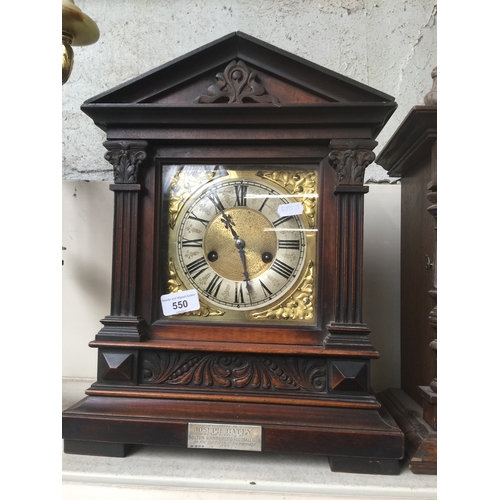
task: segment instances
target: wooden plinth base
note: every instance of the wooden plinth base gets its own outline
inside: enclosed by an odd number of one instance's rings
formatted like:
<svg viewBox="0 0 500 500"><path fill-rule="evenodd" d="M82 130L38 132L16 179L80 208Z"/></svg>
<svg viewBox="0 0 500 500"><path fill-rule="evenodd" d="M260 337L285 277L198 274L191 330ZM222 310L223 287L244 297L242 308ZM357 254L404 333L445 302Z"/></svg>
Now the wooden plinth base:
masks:
<svg viewBox="0 0 500 500"><path fill-rule="evenodd" d="M145 398L89 396L63 412L63 435L66 453L108 456L125 456L130 445L162 445L187 447L188 422L220 423L262 426L262 452L272 452L323 455L329 457L331 471L383 474L397 474L399 470L399 461L404 455L404 436L390 415L383 409L369 409L226 402L149 399Z"/></svg>
<svg viewBox="0 0 500 500"><path fill-rule="evenodd" d="M423 416L423 410L406 392L400 389L388 389L376 396L384 405L404 433L405 437L405 451L408 462L409 469L416 474L437 474L437 434L425 420Z"/></svg>
<svg viewBox="0 0 500 500"><path fill-rule="evenodd" d="M373 459L354 457L344 457L328 456L330 469L335 472L342 472L366 474L395 475L399 475L400 463L399 459Z"/></svg>
<svg viewBox="0 0 500 500"><path fill-rule="evenodd" d="M124 457L129 453L133 446L130 444L117 443L95 442L71 440L66 439L64 442L64 452L69 454L88 455L112 457Z"/></svg>

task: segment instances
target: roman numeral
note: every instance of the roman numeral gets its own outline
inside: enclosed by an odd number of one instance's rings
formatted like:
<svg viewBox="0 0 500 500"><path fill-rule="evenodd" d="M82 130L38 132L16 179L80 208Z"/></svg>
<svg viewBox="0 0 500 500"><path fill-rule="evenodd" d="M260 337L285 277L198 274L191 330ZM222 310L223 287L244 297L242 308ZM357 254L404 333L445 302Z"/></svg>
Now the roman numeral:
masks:
<svg viewBox="0 0 500 500"><path fill-rule="evenodd" d="M237 206L246 206L247 204L246 198L248 187L248 186L243 184L239 184L234 186L235 189L236 203Z"/></svg>
<svg viewBox="0 0 500 500"><path fill-rule="evenodd" d="M223 211L225 207L223 205L217 193L213 192L209 192L208 194L207 192L207 196L214 205L217 211L219 212Z"/></svg>
<svg viewBox="0 0 500 500"><path fill-rule="evenodd" d="M293 217L291 216L283 216L273 222L274 227L276 227L285 222L291 219Z"/></svg>
<svg viewBox="0 0 500 500"><path fill-rule="evenodd" d="M260 284L265 297L272 295L272 293L260 279L259 278L259 282Z"/></svg>
<svg viewBox="0 0 500 500"><path fill-rule="evenodd" d="M222 279L219 275L215 274L206 289L207 293L216 297L220 289L222 283Z"/></svg>
<svg viewBox="0 0 500 500"><path fill-rule="evenodd" d="M235 297L234 301L236 304L241 303L243 304L245 302L244 299L243 289L243 285L244 284L235 282Z"/></svg>
<svg viewBox="0 0 500 500"><path fill-rule="evenodd" d="M183 239L182 244L181 244L183 248L186 247L190 247L201 248L202 246L202 239L195 239L191 240L184 238Z"/></svg>
<svg viewBox="0 0 500 500"><path fill-rule="evenodd" d="M198 218L198 217L194 215L190 215L188 218L196 221L202 223L206 228L209 222L209 221L204 219Z"/></svg>
<svg viewBox="0 0 500 500"><path fill-rule="evenodd" d="M286 249L299 250L299 240L278 240L278 248L281 249Z"/></svg>
<svg viewBox="0 0 500 500"><path fill-rule="evenodd" d="M197 278L198 276L208 269L208 265L203 256L186 265L188 266L186 266L188 273L191 274L193 279ZM196 274L192 274L195 273L196 271Z"/></svg>
<svg viewBox="0 0 500 500"><path fill-rule="evenodd" d="M292 274L293 272L293 268L284 263L278 259L276 259L270 269L274 271L288 280Z"/></svg>

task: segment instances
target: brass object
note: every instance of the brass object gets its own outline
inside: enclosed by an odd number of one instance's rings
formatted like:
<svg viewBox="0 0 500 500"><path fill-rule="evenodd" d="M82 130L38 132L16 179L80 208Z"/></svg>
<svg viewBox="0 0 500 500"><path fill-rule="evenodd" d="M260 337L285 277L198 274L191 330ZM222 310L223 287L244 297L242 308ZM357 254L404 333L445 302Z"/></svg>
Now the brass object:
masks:
<svg viewBox="0 0 500 500"><path fill-rule="evenodd" d="M169 189L170 193L169 214L169 225L172 230L175 226L178 216L186 201L191 195L193 191L197 189L200 185L210 182L217 174L216 170L212 167L207 167L202 170L188 165L178 169L173 178Z"/></svg>
<svg viewBox="0 0 500 500"><path fill-rule="evenodd" d="M62 84L66 83L71 73L73 66L74 54L71 46L81 46L90 45L98 41L100 35L99 30L95 22L75 5L73 0L62 0Z"/></svg>
<svg viewBox="0 0 500 500"><path fill-rule="evenodd" d="M308 264L308 272L294 292L283 302L272 308L266 311L252 314L257 319L277 319L286 320L293 319L307 320L314 318L314 265L312 261Z"/></svg>
<svg viewBox="0 0 500 500"><path fill-rule="evenodd" d="M74 54L71 45L73 39L72 35L63 31L62 36L62 84L66 83L71 73L73 66Z"/></svg>
<svg viewBox="0 0 500 500"><path fill-rule="evenodd" d="M262 452L262 427L253 425L220 424L206 423L196 423L188 422L188 448L228 449L229 450L253 451Z"/></svg>
<svg viewBox="0 0 500 500"><path fill-rule="evenodd" d="M315 262L317 245L317 172L313 170L299 170L277 169L268 171L212 166L200 167L173 165L165 172L163 191L165 198L163 217L167 235L167 281L166 292L170 294L195 287L199 292L200 310L177 315L177 319L192 320L202 317L212 321L277 322L292 320L312 325L317 319ZM301 203L304 210L289 229L284 223L288 217L278 215L277 208L284 203ZM224 208L222 212L213 209L218 202ZM246 276L250 287L242 280ZM239 252L238 241L244 249ZM243 185L240 195L238 188ZM233 230L229 229L228 220Z"/></svg>
<svg viewBox="0 0 500 500"><path fill-rule="evenodd" d="M271 262L263 262L261 257L265 252L274 253L277 247L277 237L269 220L257 211L237 207L225 211L239 229L239 236L245 241L250 241L254 244L245 250L249 279L255 279L271 267ZM225 227L220 217L215 217L208 226L205 237L206 255L209 249L213 249L221 256L217 261L210 264L216 273L227 279L237 281L241 276L241 265L239 253L234 251L235 243L231 234Z"/></svg>
<svg viewBox="0 0 500 500"><path fill-rule="evenodd" d="M317 197L316 176L316 172L312 171L278 171L261 171L256 173L257 176L272 182L280 186L293 195L301 197L301 202L304 208L304 215L306 216L311 228L316 228L316 203Z"/></svg>

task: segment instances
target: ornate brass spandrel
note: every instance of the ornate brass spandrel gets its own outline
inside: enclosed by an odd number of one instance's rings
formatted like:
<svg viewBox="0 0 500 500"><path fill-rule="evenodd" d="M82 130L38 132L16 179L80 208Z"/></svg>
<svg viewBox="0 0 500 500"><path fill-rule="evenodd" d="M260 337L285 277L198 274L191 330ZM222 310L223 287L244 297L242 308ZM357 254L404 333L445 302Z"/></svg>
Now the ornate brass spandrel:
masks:
<svg viewBox="0 0 500 500"><path fill-rule="evenodd" d="M276 170L272 171L260 171L256 173L257 176L274 183L285 189L289 193L299 198L304 209L304 213L311 228L316 228L316 210L318 193L317 192L317 175L316 171L291 171Z"/></svg>
<svg viewBox="0 0 500 500"><path fill-rule="evenodd" d="M314 318L314 282L315 278L314 273L315 268L314 263L310 261L305 275L296 289L287 299L276 306L266 311L253 313L253 317L257 319L292 320L308 320Z"/></svg>
<svg viewBox="0 0 500 500"><path fill-rule="evenodd" d="M174 263L172 258L169 258L168 279L167 286L168 284L168 293L174 293L187 290L183 283L179 277ZM226 313L217 309L212 308L207 305L200 298L200 309L195 311L187 312L178 315L181 316L199 316L203 317L214 316L222 316Z"/></svg>

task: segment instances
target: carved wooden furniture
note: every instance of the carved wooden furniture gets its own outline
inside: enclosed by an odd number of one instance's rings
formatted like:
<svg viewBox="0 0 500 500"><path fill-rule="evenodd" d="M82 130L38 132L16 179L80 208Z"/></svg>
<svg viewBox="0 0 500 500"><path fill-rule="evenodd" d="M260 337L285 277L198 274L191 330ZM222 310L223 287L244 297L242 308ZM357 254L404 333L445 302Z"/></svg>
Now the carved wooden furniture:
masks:
<svg viewBox="0 0 500 500"><path fill-rule="evenodd" d="M401 177L401 377L401 390L386 390L380 397L405 433L407 454L410 461L409 466L413 472L435 474L437 469L437 384L436 371L437 337L437 282L436 277L437 255L436 249L437 193L437 69L432 72L433 88L426 97L424 106L414 106L377 158L377 163L387 169L390 176Z"/></svg>
<svg viewBox="0 0 500 500"><path fill-rule="evenodd" d="M395 474L403 454L403 434L370 389L370 361L380 356L368 340L369 329L362 319L362 279L364 170L373 159L374 140L396 107L393 98L246 35L236 32L85 102L82 108L107 135L105 156L114 170L115 214L111 310L91 346L98 351L98 374L85 399L63 413L63 436L66 453L124 456L132 444L148 444L306 453L328 456L331 470ZM194 300L199 299L199 308L190 309ZM180 307L174 315L169 307Z"/></svg>

